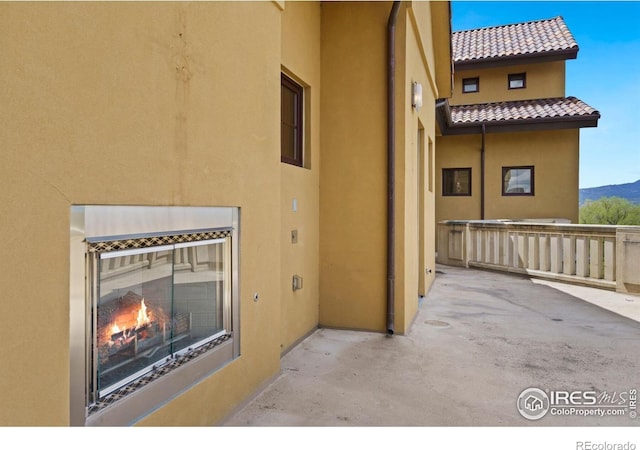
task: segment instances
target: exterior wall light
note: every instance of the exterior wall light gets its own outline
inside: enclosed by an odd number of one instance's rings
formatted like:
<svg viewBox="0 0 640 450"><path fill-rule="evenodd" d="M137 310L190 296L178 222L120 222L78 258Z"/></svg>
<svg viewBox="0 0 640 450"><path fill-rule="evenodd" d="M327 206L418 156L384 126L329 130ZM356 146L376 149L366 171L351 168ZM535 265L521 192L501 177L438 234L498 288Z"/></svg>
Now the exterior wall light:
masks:
<svg viewBox="0 0 640 450"><path fill-rule="evenodd" d="M418 112L422 104L423 100L422 99L422 86L421 84L417 82L413 82L412 85L412 107L414 107Z"/></svg>

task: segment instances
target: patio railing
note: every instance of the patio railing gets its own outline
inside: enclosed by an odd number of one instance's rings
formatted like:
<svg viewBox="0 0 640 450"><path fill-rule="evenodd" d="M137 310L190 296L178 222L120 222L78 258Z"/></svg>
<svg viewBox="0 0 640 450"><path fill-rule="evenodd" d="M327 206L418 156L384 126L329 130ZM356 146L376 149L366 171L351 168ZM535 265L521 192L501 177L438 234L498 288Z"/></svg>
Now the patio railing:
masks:
<svg viewBox="0 0 640 450"><path fill-rule="evenodd" d="M446 221L438 223L437 263L447 265L483 268L525 274L531 276L632 293L640 293L640 227L595 225L581 225L562 223L499 221Z"/></svg>

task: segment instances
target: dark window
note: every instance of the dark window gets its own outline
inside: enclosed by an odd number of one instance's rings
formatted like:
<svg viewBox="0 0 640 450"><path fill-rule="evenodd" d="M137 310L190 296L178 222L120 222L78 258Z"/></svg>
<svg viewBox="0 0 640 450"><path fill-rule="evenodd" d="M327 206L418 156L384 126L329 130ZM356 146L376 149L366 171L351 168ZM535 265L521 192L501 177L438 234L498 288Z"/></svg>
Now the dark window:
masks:
<svg viewBox="0 0 640 450"><path fill-rule="evenodd" d="M479 92L479 79L480 78L477 77L473 78L467 78L463 79L463 85L462 92L465 93Z"/></svg>
<svg viewBox="0 0 640 450"><path fill-rule="evenodd" d="M534 166L523 166L519 167L502 167L502 195L507 196L511 195L516 196L534 196Z"/></svg>
<svg viewBox="0 0 640 450"><path fill-rule="evenodd" d="M282 73L281 78L281 161L287 163L299 166L303 166L303 87Z"/></svg>
<svg viewBox="0 0 640 450"><path fill-rule="evenodd" d="M509 74L508 77L508 88L511 89L521 89L526 87L526 73L520 73L516 74Z"/></svg>
<svg viewBox="0 0 640 450"><path fill-rule="evenodd" d="M442 196L471 196L471 168L457 168L453 169L442 169Z"/></svg>

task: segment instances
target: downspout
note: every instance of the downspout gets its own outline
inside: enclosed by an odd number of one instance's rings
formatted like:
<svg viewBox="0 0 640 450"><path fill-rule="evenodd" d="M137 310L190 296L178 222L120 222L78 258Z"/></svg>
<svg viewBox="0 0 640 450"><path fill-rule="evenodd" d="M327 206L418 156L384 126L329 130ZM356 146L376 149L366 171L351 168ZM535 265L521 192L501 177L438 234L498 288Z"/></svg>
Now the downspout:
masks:
<svg viewBox="0 0 640 450"><path fill-rule="evenodd" d="M388 130L387 139L387 167L388 171L387 180L388 199L387 204L387 321L387 336L393 336L395 325L395 298L394 294L395 284L395 188L395 74L395 40L396 23L401 1L394 1L388 20L387 29L388 62L387 69L387 126Z"/></svg>
<svg viewBox="0 0 640 450"><path fill-rule="evenodd" d="M486 130L484 122L482 125L482 134L481 157L481 180L480 178L481 186L481 190L480 195L481 197L480 202L481 216L481 220L485 220L485 140Z"/></svg>

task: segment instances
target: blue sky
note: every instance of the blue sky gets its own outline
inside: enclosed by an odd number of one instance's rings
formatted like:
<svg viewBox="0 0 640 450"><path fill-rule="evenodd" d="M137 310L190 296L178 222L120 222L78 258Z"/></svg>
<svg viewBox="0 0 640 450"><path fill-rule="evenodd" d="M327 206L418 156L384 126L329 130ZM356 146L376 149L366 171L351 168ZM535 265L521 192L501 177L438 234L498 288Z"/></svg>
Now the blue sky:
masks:
<svg viewBox="0 0 640 450"><path fill-rule="evenodd" d="M640 179L640 1L506 1L455 1L451 2L453 31L514 23L562 16L579 46L578 59L566 61L566 95L577 97L599 111L601 115L597 128L583 128L580 132L581 147L580 154L580 188L635 182Z"/></svg>

